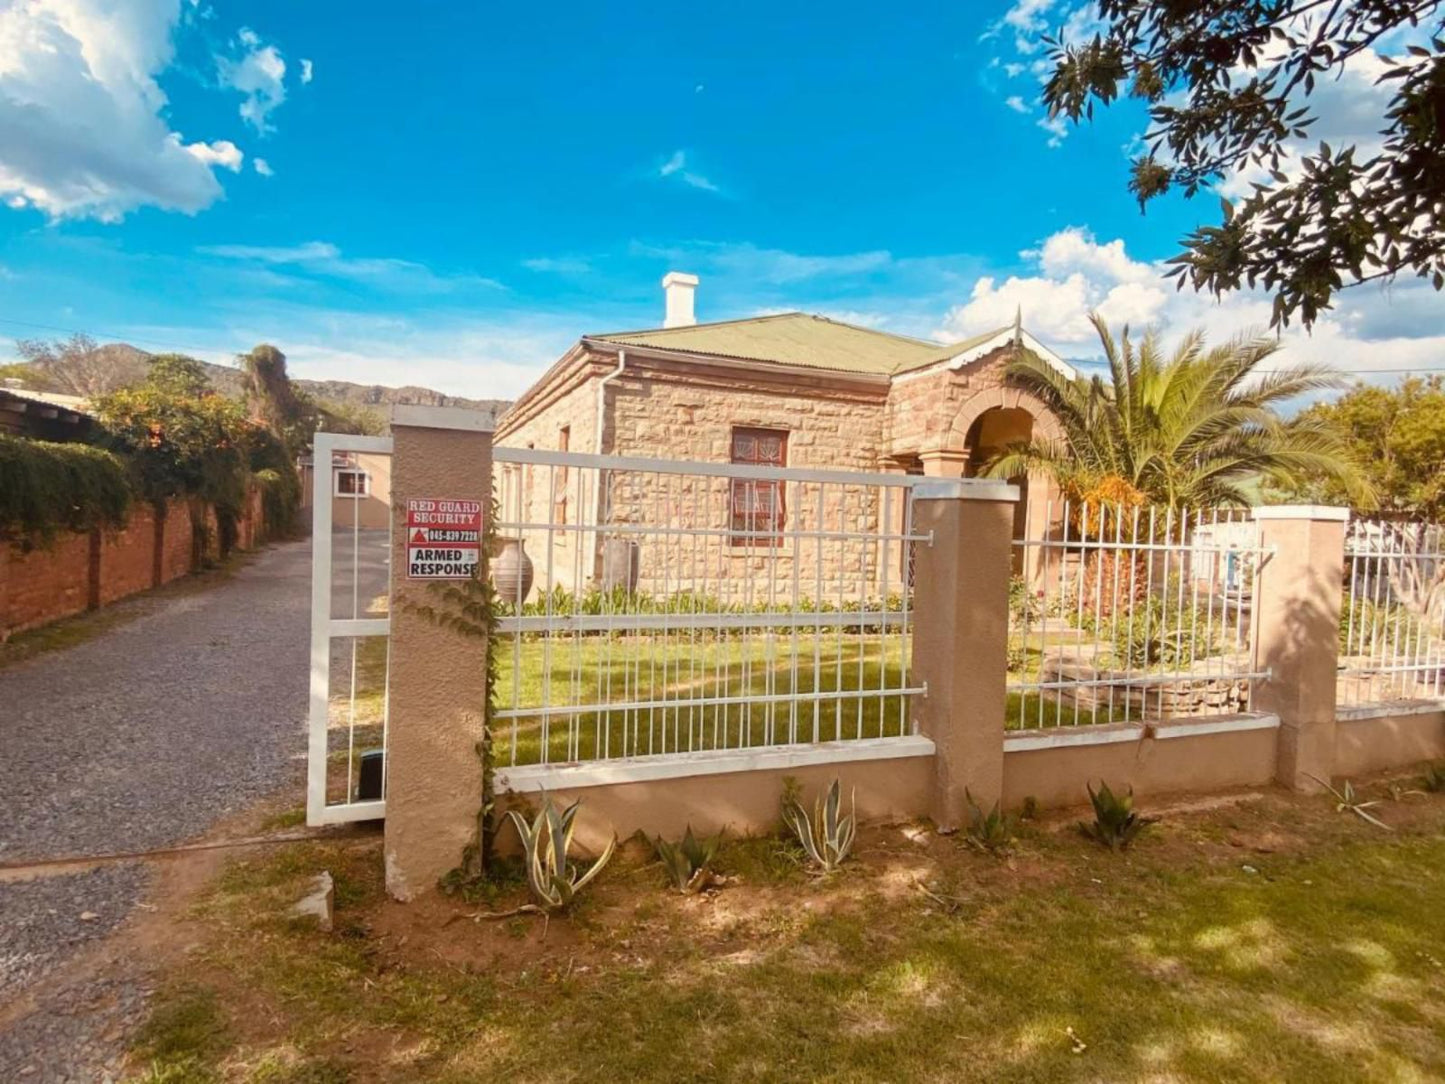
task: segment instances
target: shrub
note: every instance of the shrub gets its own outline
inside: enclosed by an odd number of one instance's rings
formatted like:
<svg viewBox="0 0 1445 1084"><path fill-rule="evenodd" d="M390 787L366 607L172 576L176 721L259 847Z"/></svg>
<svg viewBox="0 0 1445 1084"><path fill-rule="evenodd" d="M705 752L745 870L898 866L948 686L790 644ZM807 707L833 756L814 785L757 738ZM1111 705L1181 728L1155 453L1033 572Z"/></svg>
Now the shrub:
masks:
<svg viewBox="0 0 1445 1084"><path fill-rule="evenodd" d="M1041 615L1041 602L1030 590L1026 581L1022 576L1015 575L1010 577L1008 588L1008 600L1010 623L1019 626L1036 622Z"/></svg>
<svg viewBox="0 0 1445 1084"><path fill-rule="evenodd" d="M134 496L124 463L113 454L84 444L46 442L0 435L0 535L27 545L48 541L60 530L86 531L98 527L122 527Z"/></svg>
<svg viewBox="0 0 1445 1084"><path fill-rule="evenodd" d="M1211 655L1216 647L1208 611L1187 602L1183 606L1173 605L1160 596L1150 596L1147 600L1136 605L1129 615L1100 621L1100 625L1111 637L1115 664L1125 669L1147 669L1151 667L1183 669L1192 665L1195 659Z"/></svg>

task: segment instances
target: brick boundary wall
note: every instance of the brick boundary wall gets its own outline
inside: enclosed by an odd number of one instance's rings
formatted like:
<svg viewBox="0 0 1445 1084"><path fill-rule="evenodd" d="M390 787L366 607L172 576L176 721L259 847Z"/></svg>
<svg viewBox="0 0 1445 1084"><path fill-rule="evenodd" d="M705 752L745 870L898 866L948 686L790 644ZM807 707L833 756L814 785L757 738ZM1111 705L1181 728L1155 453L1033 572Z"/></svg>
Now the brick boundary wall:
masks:
<svg viewBox="0 0 1445 1084"><path fill-rule="evenodd" d="M65 532L50 545L27 550L0 542L0 639L105 605L185 576L195 570L190 508L185 500L172 500L161 517L146 502L133 507L125 527L115 531ZM238 528L237 548L252 549L266 535L260 490L251 493ZM211 515L210 551L214 554L216 535Z"/></svg>

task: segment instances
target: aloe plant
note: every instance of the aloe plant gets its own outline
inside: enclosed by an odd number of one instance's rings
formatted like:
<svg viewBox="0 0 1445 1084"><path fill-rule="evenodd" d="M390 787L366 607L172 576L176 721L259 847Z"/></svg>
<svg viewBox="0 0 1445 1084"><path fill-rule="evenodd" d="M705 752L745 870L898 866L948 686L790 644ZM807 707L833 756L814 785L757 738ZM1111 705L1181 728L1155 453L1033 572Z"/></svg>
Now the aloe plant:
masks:
<svg viewBox="0 0 1445 1084"><path fill-rule="evenodd" d="M654 841L657 853L673 885L682 893L693 893L705 888L712 880L711 864L721 840L721 834L699 840L694 834L689 823L681 843L673 843L659 837Z"/></svg>
<svg viewBox="0 0 1445 1084"><path fill-rule="evenodd" d="M852 810L846 815L841 814L841 787L839 779L835 779L825 793L816 800L812 817L798 801L789 799L784 805L783 817L802 845L808 858L825 873L831 873L848 857L856 837L856 788L851 795Z"/></svg>
<svg viewBox="0 0 1445 1084"><path fill-rule="evenodd" d="M1014 818L1001 811L1000 803L996 801L989 812L985 813L966 788L967 820L965 827L966 839L972 846L996 854L1006 851L1012 842L1014 834Z"/></svg>
<svg viewBox="0 0 1445 1084"><path fill-rule="evenodd" d="M1079 827L1085 835L1113 851L1119 851L1128 847L1144 828L1155 822L1157 818L1143 817L1134 810L1132 787L1126 794L1116 795L1106 783L1101 781L1098 792L1086 784L1095 816L1093 822L1080 822Z"/></svg>
<svg viewBox="0 0 1445 1084"><path fill-rule="evenodd" d="M531 824L517 811L507 811L522 839L528 886L542 911L550 913L567 909L580 891L598 875L613 855L616 845L615 836L594 863L584 872L569 859L569 852L580 802L575 802L559 813L550 798L544 796L541 808Z"/></svg>

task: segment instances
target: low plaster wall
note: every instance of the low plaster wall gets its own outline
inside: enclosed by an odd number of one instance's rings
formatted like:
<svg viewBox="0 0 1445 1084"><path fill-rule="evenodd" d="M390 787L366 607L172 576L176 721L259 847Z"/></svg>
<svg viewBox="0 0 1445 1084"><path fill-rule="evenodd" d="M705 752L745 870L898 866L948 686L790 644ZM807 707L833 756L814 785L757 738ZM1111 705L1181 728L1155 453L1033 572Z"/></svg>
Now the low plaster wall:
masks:
<svg viewBox="0 0 1445 1084"><path fill-rule="evenodd" d="M1115 790L1132 787L1138 795L1209 791L1270 784L1276 775L1279 720L1275 717L1246 715L1148 724L1127 724L1012 734L1005 737L1003 801L1006 808L1017 808L1031 795L1043 808L1075 806L1087 801L1086 785L1106 781Z"/></svg>
<svg viewBox="0 0 1445 1084"><path fill-rule="evenodd" d="M805 761L813 750L778 749L760 752L752 769L680 776L675 774L623 782L590 782L607 774L595 767L499 770L497 792L513 789L525 800L538 801L543 788L560 807L581 798L575 838L581 847L596 852L614 834L624 840L639 830L650 836L679 837L690 824L695 833L712 834L725 829L732 836L765 833L777 826L786 777L793 777L801 787L802 799L811 812L812 801L837 777L842 783L845 808L851 808L851 795L856 787L857 814L861 822L884 822L913 819L928 815L933 790L935 766L931 743L924 739L907 739L917 744L918 753L889 759ZM507 827L498 839L504 850L516 844L515 832ZM721 766L747 754L720 755L711 766ZM633 761L626 770L645 773L648 765Z"/></svg>
<svg viewBox="0 0 1445 1084"><path fill-rule="evenodd" d="M1349 777L1445 757L1445 701L1429 701L1387 705L1338 709L1334 774Z"/></svg>

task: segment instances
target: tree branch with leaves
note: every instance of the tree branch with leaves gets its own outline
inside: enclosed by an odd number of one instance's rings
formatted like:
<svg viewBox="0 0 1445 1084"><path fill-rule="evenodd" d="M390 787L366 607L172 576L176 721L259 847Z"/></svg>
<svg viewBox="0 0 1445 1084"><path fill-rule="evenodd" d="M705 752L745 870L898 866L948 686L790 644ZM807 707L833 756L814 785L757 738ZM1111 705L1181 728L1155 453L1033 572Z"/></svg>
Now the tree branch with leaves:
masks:
<svg viewBox="0 0 1445 1084"><path fill-rule="evenodd" d="M1223 201L1222 223L1201 226L1183 239L1183 252L1170 262L1177 283L1219 295L1246 287L1264 289L1273 295L1272 325L1283 326L1296 316L1309 327L1344 288L1403 274L1425 278L1437 291L1445 287L1445 20L1439 19L1441 0L1205 0L1177 4L1161 0L1099 0L1103 31L1080 43L1047 39L1053 67L1042 96L1051 116L1081 121L1126 95L1146 102L1151 120L1128 183L1142 208L1170 191L1192 197L1241 170L1260 175L1239 202ZM1381 119L1379 151L1325 144L1293 154L1317 124L1311 102L1324 80L1341 77L1352 59L1402 35L1413 38L1377 79L1393 91Z"/></svg>

